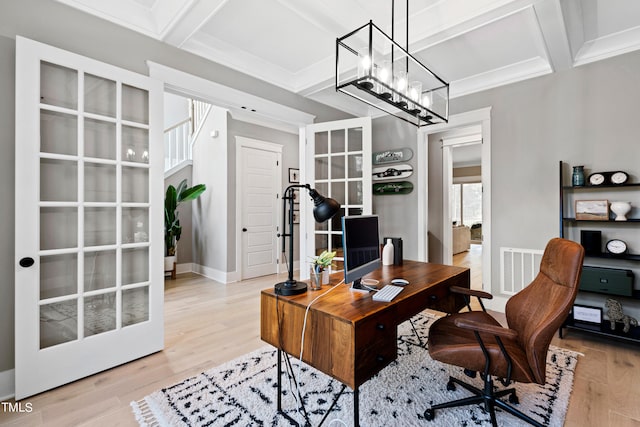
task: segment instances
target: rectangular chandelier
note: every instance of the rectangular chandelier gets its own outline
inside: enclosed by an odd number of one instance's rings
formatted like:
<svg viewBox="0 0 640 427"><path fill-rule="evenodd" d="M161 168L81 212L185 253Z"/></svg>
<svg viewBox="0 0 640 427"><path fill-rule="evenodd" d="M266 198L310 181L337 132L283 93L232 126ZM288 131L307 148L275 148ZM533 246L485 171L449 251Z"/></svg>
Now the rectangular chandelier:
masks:
<svg viewBox="0 0 640 427"><path fill-rule="evenodd" d="M369 23L336 40L336 90L351 96L387 113L395 116L419 127L448 122L449 84L432 72L369 20Z"/></svg>

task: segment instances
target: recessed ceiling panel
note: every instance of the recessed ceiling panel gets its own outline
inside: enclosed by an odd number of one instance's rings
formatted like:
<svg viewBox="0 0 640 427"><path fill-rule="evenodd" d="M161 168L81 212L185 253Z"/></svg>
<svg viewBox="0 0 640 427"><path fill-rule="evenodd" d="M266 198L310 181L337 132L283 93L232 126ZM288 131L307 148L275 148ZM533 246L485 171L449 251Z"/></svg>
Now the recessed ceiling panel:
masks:
<svg viewBox="0 0 640 427"><path fill-rule="evenodd" d="M546 57L546 53L541 42L541 36L531 13L522 12L514 14L493 22L489 25L482 26L419 52L412 52L421 62L446 81L451 81L461 79L499 69L534 58ZM523 32L523 28L531 29Z"/></svg>
<svg viewBox="0 0 640 427"><path fill-rule="evenodd" d="M581 4L583 13L583 24L585 41L595 40L601 37L627 30L627 29L640 26L640 1L628 0L581 0Z"/></svg>
<svg viewBox="0 0 640 427"><path fill-rule="evenodd" d="M202 27L201 31L211 36L265 61L278 65L288 71L294 73L322 60L334 51L335 36L324 31L275 0L235 0L229 2L209 21Z"/></svg>

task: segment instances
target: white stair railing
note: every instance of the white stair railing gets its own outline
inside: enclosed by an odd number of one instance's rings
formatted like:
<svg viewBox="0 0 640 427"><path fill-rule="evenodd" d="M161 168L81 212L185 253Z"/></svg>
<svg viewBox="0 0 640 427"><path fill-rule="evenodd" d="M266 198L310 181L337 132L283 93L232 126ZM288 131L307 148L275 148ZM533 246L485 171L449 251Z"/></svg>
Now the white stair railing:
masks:
<svg viewBox="0 0 640 427"><path fill-rule="evenodd" d="M165 157L165 171L166 171L186 160L191 160L191 142L190 129L191 119L188 118L172 126L164 131Z"/></svg>
<svg viewBox="0 0 640 427"><path fill-rule="evenodd" d="M182 163L183 162L192 160L192 147L211 109L211 104L201 101L189 99L189 117L164 130L165 158L165 172Z"/></svg>

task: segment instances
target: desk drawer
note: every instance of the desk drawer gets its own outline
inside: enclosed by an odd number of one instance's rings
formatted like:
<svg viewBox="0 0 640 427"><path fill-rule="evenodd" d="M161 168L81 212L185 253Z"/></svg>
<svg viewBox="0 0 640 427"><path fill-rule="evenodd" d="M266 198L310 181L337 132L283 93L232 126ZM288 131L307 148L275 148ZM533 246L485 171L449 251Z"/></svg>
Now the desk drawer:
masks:
<svg viewBox="0 0 640 427"><path fill-rule="evenodd" d="M358 385L362 383L385 367L390 363L397 358L397 320L395 314L395 310L391 309L377 315L373 316L356 325L356 332L355 337L356 341L355 352L355 381Z"/></svg>

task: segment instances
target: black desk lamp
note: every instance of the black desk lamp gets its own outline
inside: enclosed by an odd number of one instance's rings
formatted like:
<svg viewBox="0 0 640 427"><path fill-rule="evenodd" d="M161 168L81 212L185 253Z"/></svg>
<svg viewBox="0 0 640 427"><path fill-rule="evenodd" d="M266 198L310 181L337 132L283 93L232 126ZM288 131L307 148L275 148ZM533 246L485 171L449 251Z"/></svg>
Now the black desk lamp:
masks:
<svg viewBox="0 0 640 427"><path fill-rule="evenodd" d="M316 221L320 223L328 220L334 216L340 209L340 204L333 199L322 196L316 190L311 188L309 184L294 184L287 187L284 193L283 202L283 231L285 231L286 200L289 200L289 211L288 215L289 233L283 233L278 235L282 237L282 253L285 253L285 237L289 237L289 252L288 273L288 279L284 282L279 283L275 285L275 294L288 296L300 294L306 292L307 288L307 284L303 282L299 282L293 279L294 245L294 218L293 214L294 202L294 188L305 188L309 193L314 203L313 214Z"/></svg>

